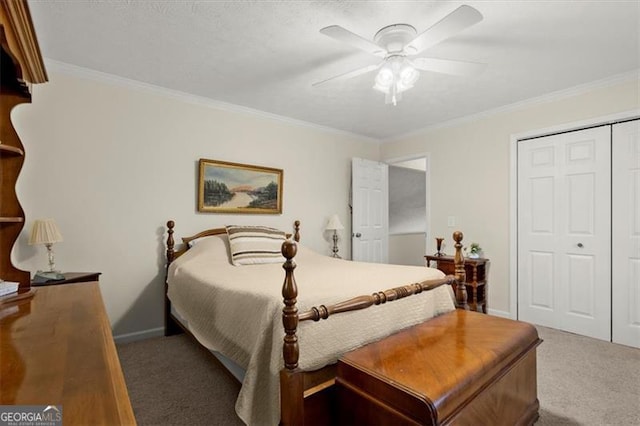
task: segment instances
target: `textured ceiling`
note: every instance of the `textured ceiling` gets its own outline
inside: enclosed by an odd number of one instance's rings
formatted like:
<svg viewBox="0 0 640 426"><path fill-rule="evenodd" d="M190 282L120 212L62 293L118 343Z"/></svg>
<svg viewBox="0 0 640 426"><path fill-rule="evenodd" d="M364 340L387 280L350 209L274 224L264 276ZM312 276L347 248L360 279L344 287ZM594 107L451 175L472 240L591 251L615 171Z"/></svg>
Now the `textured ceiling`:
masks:
<svg viewBox="0 0 640 426"><path fill-rule="evenodd" d="M46 58L216 100L379 139L387 139L439 123L640 69L640 2L636 1L369 1L85 1L28 0L42 52ZM370 40L382 26L406 22L421 32L463 3L474 7L482 13L484 20L424 52L421 56L480 62L489 65L479 77L458 77L423 71L417 83L395 107L384 103L384 95L372 89L374 73L314 88L310 84L359 67L377 63L379 59L318 33L324 26L339 25Z"/></svg>

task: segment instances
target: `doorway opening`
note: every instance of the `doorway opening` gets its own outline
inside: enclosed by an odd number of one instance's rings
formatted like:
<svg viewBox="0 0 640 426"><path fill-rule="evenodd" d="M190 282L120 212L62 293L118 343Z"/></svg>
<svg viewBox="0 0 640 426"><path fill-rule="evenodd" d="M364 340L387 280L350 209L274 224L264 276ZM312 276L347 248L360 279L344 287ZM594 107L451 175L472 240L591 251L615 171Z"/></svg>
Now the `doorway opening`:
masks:
<svg viewBox="0 0 640 426"><path fill-rule="evenodd" d="M423 266L429 231L429 213L428 209L429 189L428 157L423 155L398 159L386 161L389 165L389 263L394 264Z"/></svg>

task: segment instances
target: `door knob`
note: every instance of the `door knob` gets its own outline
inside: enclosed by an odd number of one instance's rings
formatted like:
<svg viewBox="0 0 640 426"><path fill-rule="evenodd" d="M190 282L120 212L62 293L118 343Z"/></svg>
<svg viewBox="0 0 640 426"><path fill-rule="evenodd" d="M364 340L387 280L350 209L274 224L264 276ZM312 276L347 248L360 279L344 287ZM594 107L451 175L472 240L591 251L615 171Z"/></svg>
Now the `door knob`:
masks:
<svg viewBox="0 0 640 426"><path fill-rule="evenodd" d="M358 233L353 234L353 236L357 237L355 238L359 238L361 237L361 233L358 232Z"/></svg>
<svg viewBox="0 0 640 426"><path fill-rule="evenodd" d="M582 243L578 243L577 245L579 248L583 248L583 244Z"/></svg>

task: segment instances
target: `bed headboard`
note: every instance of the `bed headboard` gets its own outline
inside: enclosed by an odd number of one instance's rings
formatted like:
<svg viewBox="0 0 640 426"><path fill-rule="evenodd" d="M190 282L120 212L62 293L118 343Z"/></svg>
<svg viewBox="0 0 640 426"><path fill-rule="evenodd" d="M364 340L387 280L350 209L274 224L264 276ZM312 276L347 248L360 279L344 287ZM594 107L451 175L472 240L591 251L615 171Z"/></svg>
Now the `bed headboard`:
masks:
<svg viewBox="0 0 640 426"><path fill-rule="evenodd" d="M171 311L171 304L167 295L168 288L167 281L167 277L169 265L178 257L186 252L189 248L189 242L198 238L222 234L226 234L226 228L215 228L202 231L194 235L182 238L183 245L179 249L175 250L175 242L173 237L175 224L174 220L168 220L167 225L166 256L167 260L166 266L164 291L165 295L165 307L164 311L165 327L165 334L166 336L182 332L181 326L172 318ZM300 242L300 220L294 221L294 231L293 238L296 242ZM287 233L285 237L291 238L292 234Z"/></svg>
<svg viewBox="0 0 640 426"><path fill-rule="evenodd" d="M226 234L226 228L215 228L202 231L194 235L182 238L183 246L176 250L175 247L175 242L173 236L175 223L172 219L167 222L167 233L168 235L166 243L167 249L166 253L167 261L167 266L173 262L178 257L186 252L189 248L189 242L196 239L204 237L222 234ZM293 237L296 242L300 242L300 221L297 219L294 223L294 232ZM287 233L285 237L291 238L293 234Z"/></svg>

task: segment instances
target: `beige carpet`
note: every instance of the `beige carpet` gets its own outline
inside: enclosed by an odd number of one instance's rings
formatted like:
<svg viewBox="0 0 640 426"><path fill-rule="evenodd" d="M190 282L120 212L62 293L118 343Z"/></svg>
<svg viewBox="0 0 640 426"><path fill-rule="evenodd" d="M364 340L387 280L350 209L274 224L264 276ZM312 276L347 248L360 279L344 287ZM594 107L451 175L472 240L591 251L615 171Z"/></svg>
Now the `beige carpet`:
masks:
<svg viewBox="0 0 640 426"><path fill-rule="evenodd" d="M537 327L540 336L544 341L538 348L538 393L541 407L539 425L593 425L640 426L640 350L624 346L543 327Z"/></svg>
<svg viewBox="0 0 640 426"><path fill-rule="evenodd" d="M237 417L234 409L235 399L241 386L221 368L204 348L195 344L186 334L174 336L149 339L116 346L119 355L135 416L139 425L241 425L245 424Z"/></svg>
<svg viewBox="0 0 640 426"><path fill-rule="evenodd" d="M604 425L627 426L640 425L640 350L571 334L539 326L539 334L545 341L538 349L538 391L541 407L539 425ZM157 338L117 346L136 419L140 425L242 425L233 408L239 385L223 371L204 349L196 345L185 335Z"/></svg>

